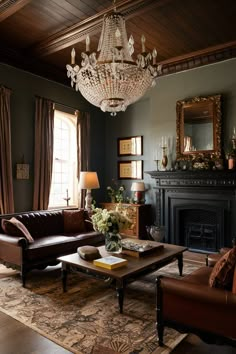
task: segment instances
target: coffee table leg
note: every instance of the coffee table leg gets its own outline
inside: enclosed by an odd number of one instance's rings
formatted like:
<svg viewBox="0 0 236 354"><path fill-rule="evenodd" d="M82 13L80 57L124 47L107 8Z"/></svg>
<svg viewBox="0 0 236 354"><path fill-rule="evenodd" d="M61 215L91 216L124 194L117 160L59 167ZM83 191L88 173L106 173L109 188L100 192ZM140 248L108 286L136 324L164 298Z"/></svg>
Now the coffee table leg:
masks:
<svg viewBox="0 0 236 354"><path fill-rule="evenodd" d="M66 292L67 290L67 286L66 288L67 283L67 279L68 269L67 265L64 263L62 263L62 280L63 292Z"/></svg>
<svg viewBox="0 0 236 354"><path fill-rule="evenodd" d="M177 256L178 264L179 272L180 276L182 276L183 270L183 255L181 252L181 254Z"/></svg>
<svg viewBox="0 0 236 354"><path fill-rule="evenodd" d="M117 280L116 283L116 290L118 299L119 309L121 314L123 313L123 309L124 293L124 283Z"/></svg>

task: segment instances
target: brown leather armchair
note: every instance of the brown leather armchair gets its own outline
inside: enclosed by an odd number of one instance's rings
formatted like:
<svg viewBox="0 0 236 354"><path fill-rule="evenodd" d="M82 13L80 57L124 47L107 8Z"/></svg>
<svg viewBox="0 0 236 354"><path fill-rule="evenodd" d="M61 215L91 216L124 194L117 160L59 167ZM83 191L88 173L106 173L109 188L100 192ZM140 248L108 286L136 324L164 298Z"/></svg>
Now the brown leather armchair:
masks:
<svg viewBox="0 0 236 354"><path fill-rule="evenodd" d="M181 279L177 279L160 276L157 279L157 304L156 308L157 324L156 322L159 341L159 345L163 347L164 326L170 327L184 333L194 333L207 343L228 344L236 347L236 328L235 324L236 304L236 267L235 265L233 285L232 291L216 288L209 287L209 277L212 271L211 267L205 266L195 271L191 274Z"/></svg>

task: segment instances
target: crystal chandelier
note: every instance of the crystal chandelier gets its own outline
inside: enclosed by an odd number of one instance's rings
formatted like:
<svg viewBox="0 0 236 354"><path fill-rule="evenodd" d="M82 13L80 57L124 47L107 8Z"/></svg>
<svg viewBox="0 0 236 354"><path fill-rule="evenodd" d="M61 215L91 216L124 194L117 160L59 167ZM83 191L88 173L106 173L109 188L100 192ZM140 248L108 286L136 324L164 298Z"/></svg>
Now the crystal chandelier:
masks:
<svg viewBox="0 0 236 354"><path fill-rule="evenodd" d="M142 51L137 57L135 62L132 57L134 51L134 40L132 35L128 41L126 30L124 17L116 11L115 5L114 10L110 13L104 16L103 25L98 47L98 60L95 53L90 53L90 39L88 35L86 38L86 51L81 53L82 60L80 66L75 63L75 51L73 47L71 54L71 65L66 64L67 75L71 80L71 86L75 86L76 91L79 90L84 97L92 104L101 108L102 111L109 112L113 115L120 111L125 111L128 105L132 104L143 96L149 87L155 84L154 80L161 71L161 66L156 63L157 52L155 48L152 53L147 53L145 49L145 36L141 37Z"/></svg>

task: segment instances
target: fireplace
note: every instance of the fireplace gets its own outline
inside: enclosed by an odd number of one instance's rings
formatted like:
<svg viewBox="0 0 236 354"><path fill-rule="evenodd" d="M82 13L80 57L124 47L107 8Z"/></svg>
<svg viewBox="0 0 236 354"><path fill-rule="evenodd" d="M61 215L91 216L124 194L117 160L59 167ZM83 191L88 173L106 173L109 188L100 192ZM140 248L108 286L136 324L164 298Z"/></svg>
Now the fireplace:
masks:
<svg viewBox="0 0 236 354"><path fill-rule="evenodd" d="M199 204L198 208L186 207L183 209L176 208L175 210L176 214L174 219L175 223L174 228L176 228L176 243L178 244L187 246L191 251L191 249L200 251L215 252L220 248L220 241L223 237L222 235L223 231L224 215L224 207L215 208L210 206L206 208L204 205L201 208Z"/></svg>
<svg viewBox="0 0 236 354"><path fill-rule="evenodd" d="M230 247L232 244L232 240L236 233L236 202L235 198L236 186L236 173L232 171L190 171L168 172L154 171L148 173L156 180L156 184L154 188L156 195L156 220L160 225L164 225L166 230L165 241L169 243L186 246L191 250L207 253L217 252L222 247Z"/></svg>

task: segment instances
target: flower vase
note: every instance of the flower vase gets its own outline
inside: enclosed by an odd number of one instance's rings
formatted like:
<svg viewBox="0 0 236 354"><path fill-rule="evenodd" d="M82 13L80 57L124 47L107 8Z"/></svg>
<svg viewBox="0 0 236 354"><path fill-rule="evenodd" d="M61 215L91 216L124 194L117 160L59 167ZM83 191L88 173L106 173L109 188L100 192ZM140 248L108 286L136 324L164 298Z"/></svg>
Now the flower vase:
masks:
<svg viewBox="0 0 236 354"><path fill-rule="evenodd" d="M121 234L115 233L106 233L105 236L105 248L107 252L114 253L121 253L122 249L122 239L120 235Z"/></svg>

